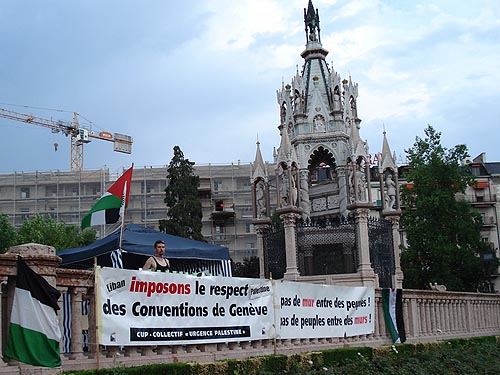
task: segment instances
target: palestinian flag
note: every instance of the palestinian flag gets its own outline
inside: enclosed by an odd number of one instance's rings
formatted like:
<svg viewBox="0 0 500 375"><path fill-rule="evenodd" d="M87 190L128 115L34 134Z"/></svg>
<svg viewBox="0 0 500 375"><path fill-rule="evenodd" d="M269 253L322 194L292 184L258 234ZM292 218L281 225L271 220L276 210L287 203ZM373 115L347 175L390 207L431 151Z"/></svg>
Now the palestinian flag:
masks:
<svg viewBox="0 0 500 375"><path fill-rule="evenodd" d="M106 191L106 192L83 218L82 220L81 227L83 229L90 226L106 224L112 224L118 222L120 215L123 215L123 210L128 204L131 181L133 170L133 165Z"/></svg>
<svg viewBox="0 0 500 375"><path fill-rule="evenodd" d="M27 266L22 258L18 256L17 267L17 277L6 349L4 355L22 362L36 366L53 367L61 366L59 343L61 336L57 311L59 307L57 302L60 296L60 292L49 284L43 277L37 274Z"/></svg>
<svg viewBox="0 0 500 375"><path fill-rule="evenodd" d="M402 309L402 289L388 288L384 288L382 291L382 299L384 315L385 324L390 335L394 343L403 343L406 341L406 337Z"/></svg>

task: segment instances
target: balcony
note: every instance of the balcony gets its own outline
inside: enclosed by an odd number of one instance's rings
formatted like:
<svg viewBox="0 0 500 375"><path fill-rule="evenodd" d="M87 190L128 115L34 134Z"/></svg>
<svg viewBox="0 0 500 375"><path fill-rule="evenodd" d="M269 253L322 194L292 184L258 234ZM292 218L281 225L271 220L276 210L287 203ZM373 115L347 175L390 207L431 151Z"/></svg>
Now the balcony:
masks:
<svg viewBox="0 0 500 375"><path fill-rule="evenodd" d="M201 194L206 194L211 192L211 183L210 179L200 179L200 184L198 188L198 192Z"/></svg>
<svg viewBox="0 0 500 375"><path fill-rule="evenodd" d="M466 200L474 204L492 204L498 201L497 200L496 194L481 194L483 195L475 194L469 194L465 196L465 200Z"/></svg>
<svg viewBox="0 0 500 375"><path fill-rule="evenodd" d="M483 226L494 226L496 223L496 218L493 216L484 216L483 219Z"/></svg>
<svg viewBox="0 0 500 375"><path fill-rule="evenodd" d="M212 211L211 215L211 219L214 220L225 220L229 218L233 218L235 215L234 209L230 208L226 209L220 210L216 210Z"/></svg>

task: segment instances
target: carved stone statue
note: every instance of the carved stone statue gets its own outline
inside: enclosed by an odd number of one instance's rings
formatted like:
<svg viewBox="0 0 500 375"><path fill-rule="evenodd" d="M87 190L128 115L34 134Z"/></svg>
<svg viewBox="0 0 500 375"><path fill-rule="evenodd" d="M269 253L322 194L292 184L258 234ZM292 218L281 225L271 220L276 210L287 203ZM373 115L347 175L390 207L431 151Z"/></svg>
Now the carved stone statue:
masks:
<svg viewBox="0 0 500 375"><path fill-rule="evenodd" d="M295 91L294 98L294 113L297 114L302 113L301 104L301 100L300 93L297 91Z"/></svg>
<svg viewBox="0 0 500 375"><path fill-rule="evenodd" d="M395 210L394 206L396 202L396 185L393 179L392 173L388 173L386 177L384 185L385 185L385 195L386 209L389 210Z"/></svg>
<svg viewBox="0 0 500 375"><path fill-rule="evenodd" d="M334 110L340 110L341 108L340 101L341 103L341 98L339 94L338 93L334 93L333 98L334 96Z"/></svg>
<svg viewBox="0 0 500 375"><path fill-rule="evenodd" d="M436 282L432 283L433 282L429 283L430 289L433 290L441 292L445 292L447 289L446 285L438 284Z"/></svg>
<svg viewBox="0 0 500 375"><path fill-rule="evenodd" d="M281 165L280 165L278 169L279 187L280 196L280 200L279 204L281 208L286 207L289 205L289 199L288 195L289 193L288 178L287 171L283 169Z"/></svg>
<svg viewBox="0 0 500 375"><path fill-rule="evenodd" d="M281 107L280 116L282 125L284 123L285 123L286 118L286 114L287 110L286 105L284 102Z"/></svg>
<svg viewBox="0 0 500 375"><path fill-rule="evenodd" d="M290 205L297 206L297 203L298 193L295 180L295 176L293 175L291 176L290 185Z"/></svg>
<svg viewBox="0 0 500 375"><path fill-rule="evenodd" d="M256 203L257 213L256 213L258 218L262 218L266 217L267 210L266 206L265 193L265 188L264 183L263 181L259 181L256 186Z"/></svg>
<svg viewBox="0 0 500 375"><path fill-rule="evenodd" d="M316 132L323 132L326 130L325 121L323 117L321 116L316 116L313 120L313 131Z"/></svg>
<svg viewBox="0 0 500 375"><path fill-rule="evenodd" d="M353 169L352 164L349 164L348 169L348 200L350 204L354 203L355 201L355 192L354 185L355 187L354 180L354 173Z"/></svg>
<svg viewBox="0 0 500 375"><path fill-rule="evenodd" d="M358 201L366 201L367 199L366 192L367 186L367 182L364 165L358 164L357 163L355 175L356 173L356 182L357 192L356 196Z"/></svg>

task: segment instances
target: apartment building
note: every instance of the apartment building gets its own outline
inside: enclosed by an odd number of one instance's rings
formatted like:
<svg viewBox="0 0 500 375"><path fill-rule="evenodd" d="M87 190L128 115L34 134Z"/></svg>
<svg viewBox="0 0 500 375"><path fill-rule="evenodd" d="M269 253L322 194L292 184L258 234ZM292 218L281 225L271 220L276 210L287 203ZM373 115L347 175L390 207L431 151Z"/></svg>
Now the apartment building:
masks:
<svg viewBox="0 0 500 375"><path fill-rule="evenodd" d="M500 252L499 227L498 229L500 203L498 199L500 191L500 162L487 162L484 153L483 153L467 163L469 165L471 173L475 176L476 180L475 184L467 189L465 193L464 199L470 202L480 213L482 217L482 223L481 236L484 242L489 244L492 251L500 258ZM487 261L490 259L483 259Z"/></svg>

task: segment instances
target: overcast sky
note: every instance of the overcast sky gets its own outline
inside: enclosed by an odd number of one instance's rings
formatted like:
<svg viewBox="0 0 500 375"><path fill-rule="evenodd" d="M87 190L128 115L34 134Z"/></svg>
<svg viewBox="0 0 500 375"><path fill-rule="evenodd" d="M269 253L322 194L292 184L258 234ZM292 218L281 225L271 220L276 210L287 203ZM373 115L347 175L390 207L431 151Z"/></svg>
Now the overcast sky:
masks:
<svg viewBox="0 0 500 375"><path fill-rule="evenodd" d="M114 152L111 142L95 140L85 146L84 169L97 169L106 165L115 171L134 162L136 166L161 166L169 163L174 145L179 145L187 158L199 164L254 161L257 135L265 161L272 161L273 147L279 146L277 89L289 82L303 61L300 55L305 46L303 15L308 0L232 0L134 1L0 0L0 108L71 122L73 110L81 114L80 126L92 125L94 132L106 131L131 135L134 140L132 156ZM380 152L384 125L392 149L400 158L429 124L442 133L443 145L449 147L465 142L472 157L486 151L488 161L500 161L498 120L500 116L500 4L497 0L451 1L362 0L313 0L314 6L319 9L322 45L330 52L326 60L344 78L350 77L359 84L358 114L361 119L361 137L368 140L371 153ZM46 128L0 119L0 172L69 170L69 139Z"/></svg>

